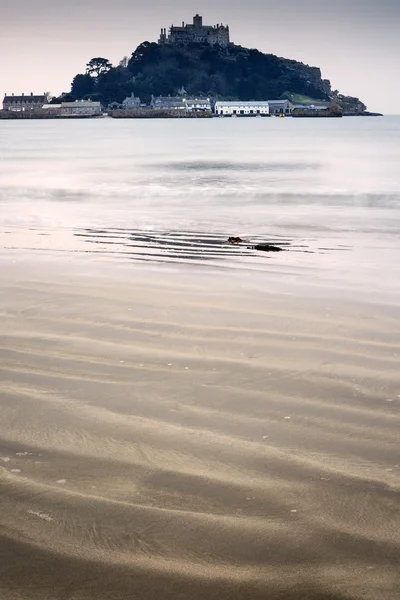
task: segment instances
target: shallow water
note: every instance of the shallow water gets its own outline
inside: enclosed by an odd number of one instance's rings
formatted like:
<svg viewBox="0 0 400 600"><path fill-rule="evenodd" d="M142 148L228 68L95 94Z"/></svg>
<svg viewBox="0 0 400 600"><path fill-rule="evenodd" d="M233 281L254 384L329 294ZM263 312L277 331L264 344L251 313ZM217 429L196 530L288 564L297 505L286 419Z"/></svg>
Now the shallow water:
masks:
<svg viewBox="0 0 400 600"><path fill-rule="evenodd" d="M303 268L312 269L329 281L331 271L336 286L338 277L344 287L357 283L362 287L398 289L400 271L396 259L400 226L400 117L352 118L312 121L305 119L222 119L176 122L167 120L135 121L104 120L61 122L2 122L0 133L0 232L2 249L50 254L58 253L93 254L93 260L179 262L207 260L207 267L271 269L271 264L294 270ZM287 253L273 256L250 251L247 246L261 241L283 243ZM239 249L227 247L226 241L231 234L250 241Z"/></svg>
<svg viewBox="0 0 400 600"><path fill-rule="evenodd" d="M247 119L200 121L96 121L0 123L0 600L244 600L398 600L400 592L400 436L400 291L399 264L400 177L399 118L337 120ZM260 242L276 243L281 252L261 252L253 247ZM247 240L235 247L226 242L231 234Z"/></svg>

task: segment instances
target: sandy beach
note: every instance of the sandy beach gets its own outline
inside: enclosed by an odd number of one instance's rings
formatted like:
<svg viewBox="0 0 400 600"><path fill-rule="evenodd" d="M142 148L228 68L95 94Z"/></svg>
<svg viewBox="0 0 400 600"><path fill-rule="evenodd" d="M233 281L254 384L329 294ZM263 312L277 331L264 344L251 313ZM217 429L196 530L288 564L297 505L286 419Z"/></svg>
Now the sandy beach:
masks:
<svg viewBox="0 0 400 600"><path fill-rule="evenodd" d="M0 294L1 327L0 512L0 596L3 600L180 599L393 600L399 599L400 515L399 401L400 314L397 306L269 291L240 279L137 271L129 277L88 275L84 270L61 270L45 262L32 268L23 262L2 264Z"/></svg>

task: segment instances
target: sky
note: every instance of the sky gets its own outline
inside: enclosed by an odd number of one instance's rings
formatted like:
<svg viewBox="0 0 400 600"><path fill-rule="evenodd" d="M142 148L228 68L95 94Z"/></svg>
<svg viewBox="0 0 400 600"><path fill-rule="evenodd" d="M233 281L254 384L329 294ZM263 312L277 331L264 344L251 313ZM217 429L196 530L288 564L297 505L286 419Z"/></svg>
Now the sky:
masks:
<svg viewBox="0 0 400 600"><path fill-rule="evenodd" d="M331 79L332 89L338 89L342 94L357 96L367 105L369 110L400 115L400 0L283 0L279 2L267 0L231 0L223 3L212 0L151 0L43 0L0 0L0 94L42 93L48 91L55 95L68 90L75 73L84 72L86 63L93 57L104 56L116 65L124 56L129 56L140 43L146 40L157 41L161 27L192 21L193 15L198 12L203 15L203 22L210 25L218 23L230 24L231 42L300 61L321 68L323 78Z"/></svg>

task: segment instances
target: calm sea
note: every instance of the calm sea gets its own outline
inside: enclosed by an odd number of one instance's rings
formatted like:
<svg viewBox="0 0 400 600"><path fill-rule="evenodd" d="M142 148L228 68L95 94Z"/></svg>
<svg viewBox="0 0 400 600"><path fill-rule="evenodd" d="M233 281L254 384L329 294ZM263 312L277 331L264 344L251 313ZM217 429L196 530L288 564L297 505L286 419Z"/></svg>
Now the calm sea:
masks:
<svg viewBox="0 0 400 600"><path fill-rule="evenodd" d="M364 289L368 292L385 290L388 295L399 292L400 168L400 117L314 120L276 119L152 120L97 120L0 122L0 222L1 252L4 257L15 259L29 253L30 257L68 257L69 261L90 260L97 264L108 262L131 265L145 262L181 265L187 263L196 268L270 271L294 278L320 280L329 285ZM250 246L260 242L273 242L286 251L272 254L257 251ZM230 246L225 242L231 234L249 241L238 247Z"/></svg>

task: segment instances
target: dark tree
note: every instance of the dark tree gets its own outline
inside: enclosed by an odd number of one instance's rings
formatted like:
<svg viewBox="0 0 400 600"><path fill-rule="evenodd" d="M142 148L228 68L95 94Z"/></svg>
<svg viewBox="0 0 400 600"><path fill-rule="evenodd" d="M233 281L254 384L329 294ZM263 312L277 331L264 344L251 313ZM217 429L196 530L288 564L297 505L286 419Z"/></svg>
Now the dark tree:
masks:
<svg viewBox="0 0 400 600"><path fill-rule="evenodd" d="M80 99L81 99L94 93L95 87L95 82L93 78L88 74L77 74L74 78L72 82L71 89L71 94Z"/></svg>
<svg viewBox="0 0 400 600"><path fill-rule="evenodd" d="M120 103L133 92L144 102L149 102L151 95L178 95L182 85L191 96L204 94L217 98L233 100L267 100L285 97L292 99L299 95L318 100L328 101L335 96L331 91L330 82L322 78L320 69L292 60L235 45L224 48L218 45L210 46L205 43L192 43L186 46L169 44L162 45L146 41L139 45L128 61L125 57L116 68L105 58L99 57L91 59L87 65L86 73L77 75L72 82L71 95L79 99L89 97L93 99L97 98L107 105L113 102ZM352 107L362 111L365 106L357 99L344 97L337 94L336 99L342 108Z"/></svg>
<svg viewBox="0 0 400 600"><path fill-rule="evenodd" d="M86 66L86 74L96 77L107 72L112 68L112 64L106 59L101 57L97 57L91 59Z"/></svg>

